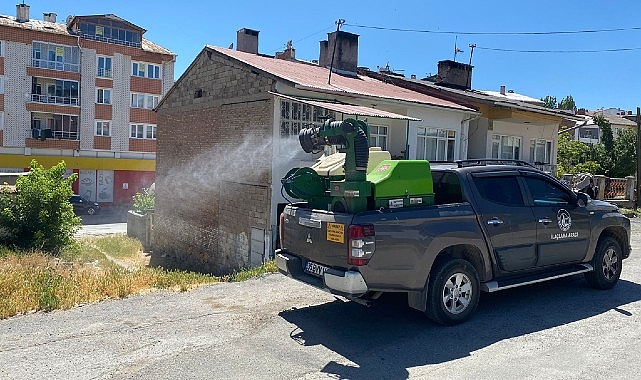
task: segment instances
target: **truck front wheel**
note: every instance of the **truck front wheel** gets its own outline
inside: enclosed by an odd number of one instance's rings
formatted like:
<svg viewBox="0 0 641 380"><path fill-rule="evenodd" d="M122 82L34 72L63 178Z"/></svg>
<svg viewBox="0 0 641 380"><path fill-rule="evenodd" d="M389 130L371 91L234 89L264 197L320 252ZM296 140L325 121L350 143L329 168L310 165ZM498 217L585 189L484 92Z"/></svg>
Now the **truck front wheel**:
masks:
<svg viewBox="0 0 641 380"><path fill-rule="evenodd" d="M468 319L477 307L480 294L480 286L477 272L473 266L468 262L462 259L452 259L436 264L431 273L428 283L427 303L425 313L432 321L445 325L452 325L460 323Z"/></svg>
<svg viewBox="0 0 641 380"><path fill-rule="evenodd" d="M610 289L616 284L620 276L622 268L622 250L617 240L611 237L605 237L599 241L592 263L594 270L590 272L585 273L585 277L589 285L594 288L601 289Z"/></svg>

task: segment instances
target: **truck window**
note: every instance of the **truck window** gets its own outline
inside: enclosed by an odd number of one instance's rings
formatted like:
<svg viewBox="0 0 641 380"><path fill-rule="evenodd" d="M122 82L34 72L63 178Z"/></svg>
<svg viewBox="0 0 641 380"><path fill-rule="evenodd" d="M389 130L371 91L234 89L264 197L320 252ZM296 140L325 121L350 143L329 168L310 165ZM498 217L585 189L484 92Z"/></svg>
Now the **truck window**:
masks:
<svg viewBox="0 0 641 380"><path fill-rule="evenodd" d="M561 189L549 181L539 178L527 176L524 176L525 181L533 199L534 206L544 206L567 205L571 203L572 199L571 195Z"/></svg>
<svg viewBox="0 0 641 380"><path fill-rule="evenodd" d="M464 202L461 188L458 176L454 173L450 172L432 172L434 191L434 198L435 204L439 204L460 203Z"/></svg>
<svg viewBox="0 0 641 380"><path fill-rule="evenodd" d="M509 206L524 206L524 202L516 176L492 176L490 177L473 177L473 181L481 197L491 202Z"/></svg>

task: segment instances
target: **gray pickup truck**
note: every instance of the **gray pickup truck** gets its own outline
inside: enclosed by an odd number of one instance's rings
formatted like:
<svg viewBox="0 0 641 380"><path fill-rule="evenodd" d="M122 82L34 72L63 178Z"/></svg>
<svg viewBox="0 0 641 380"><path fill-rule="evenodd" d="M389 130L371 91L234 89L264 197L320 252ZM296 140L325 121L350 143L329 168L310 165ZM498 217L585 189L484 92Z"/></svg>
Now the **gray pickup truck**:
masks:
<svg viewBox="0 0 641 380"><path fill-rule="evenodd" d="M487 160L431 165L434 193L434 205L406 208L392 208L348 214L308 208L304 202L287 205L280 217L280 247L275 253L277 265L281 273L313 286L367 305L385 292L407 292L409 306L422 311L433 321L447 325L463 322L473 313L479 301L480 291L491 292L582 273L589 284L596 289L609 289L617 283L622 269L622 260L630 255L630 221L611 203L590 199L586 194L573 192L550 175L518 162L506 164Z"/></svg>

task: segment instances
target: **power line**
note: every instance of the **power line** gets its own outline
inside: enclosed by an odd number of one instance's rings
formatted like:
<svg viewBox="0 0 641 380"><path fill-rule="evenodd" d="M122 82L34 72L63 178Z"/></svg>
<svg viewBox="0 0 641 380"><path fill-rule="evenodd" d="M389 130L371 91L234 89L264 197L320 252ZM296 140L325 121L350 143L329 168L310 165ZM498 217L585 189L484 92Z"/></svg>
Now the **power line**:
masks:
<svg viewBox="0 0 641 380"><path fill-rule="evenodd" d="M641 50L641 47L627 48L600 49L590 50L525 50L513 49L495 48L476 46L476 49L504 52L529 53L595 53L612 52L635 51Z"/></svg>
<svg viewBox="0 0 641 380"><path fill-rule="evenodd" d="M437 34L471 35L548 35L571 34L601 33L608 32L637 31L641 30L641 27L618 28L602 29L573 30L559 31L527 32L475 32L453 31L429 30L395 28L376 26L372 26L346 23L343 25L358 28L373 29L378 30L404 32L424 33Z"/></svg>

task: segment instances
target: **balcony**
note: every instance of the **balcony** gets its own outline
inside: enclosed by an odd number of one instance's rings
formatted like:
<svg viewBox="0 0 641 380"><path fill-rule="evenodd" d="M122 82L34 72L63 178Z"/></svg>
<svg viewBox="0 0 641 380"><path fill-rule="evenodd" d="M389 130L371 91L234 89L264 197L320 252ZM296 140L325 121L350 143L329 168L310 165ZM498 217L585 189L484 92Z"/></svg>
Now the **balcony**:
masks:
<svg viewBox="0 0 641 380"><path fill-rule="evenodd" d="M37 59L33 58L32 61L32 67L38 68L42 68L61 71L75 72L80 73L79 67L80 69L80 64L76 64L54 61L47 60L41 59Z"/></svg>
<svg viewBox="0 0 641 380"><path fill-rule="evenodd" d="M74 97L64 97L45 95L35 94L31 94L31 101L34 102L41 103L62 105L79 106L79 99Z"/></svg>

